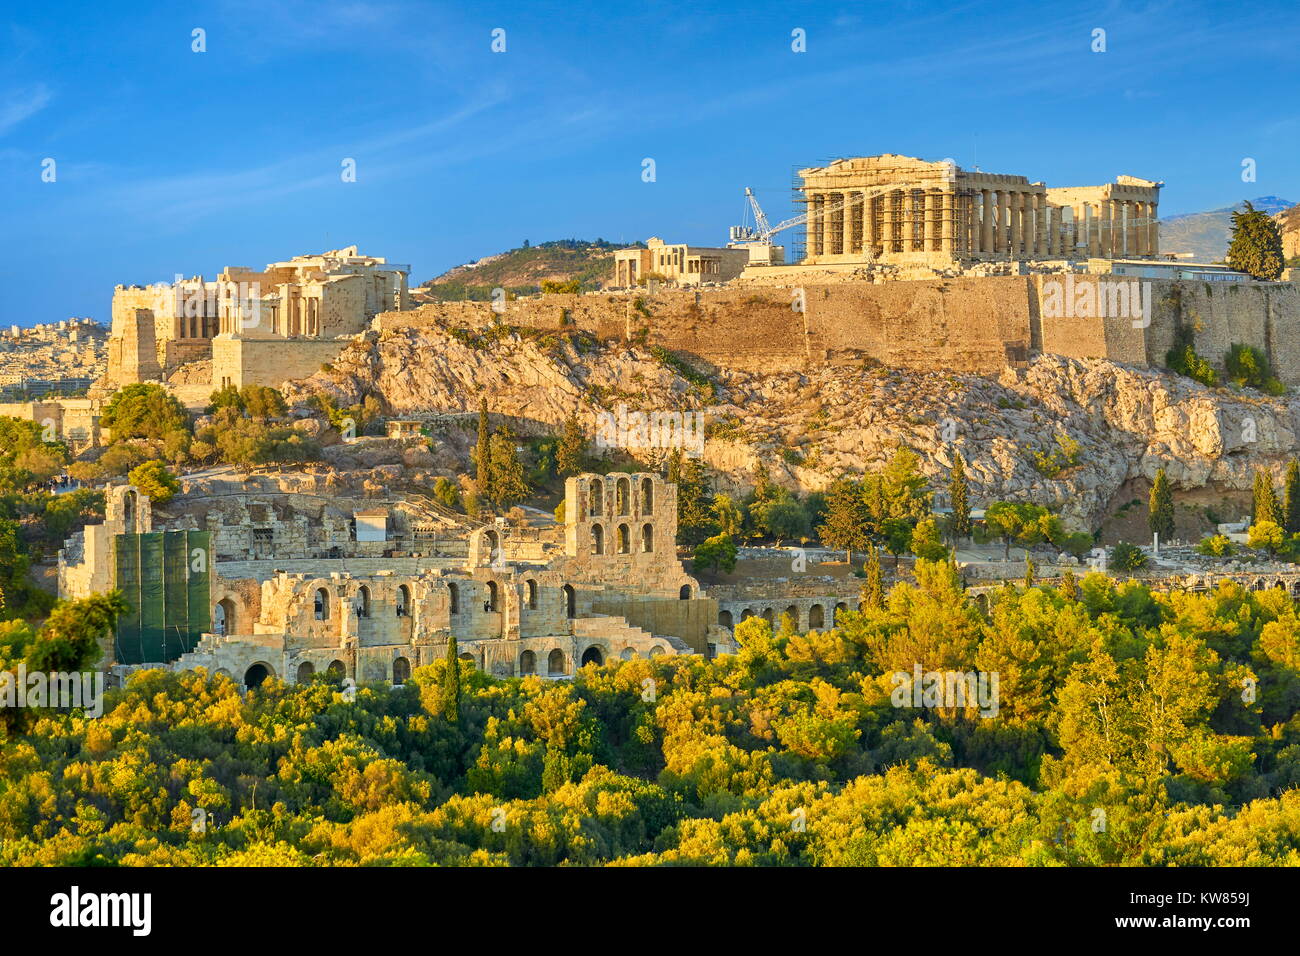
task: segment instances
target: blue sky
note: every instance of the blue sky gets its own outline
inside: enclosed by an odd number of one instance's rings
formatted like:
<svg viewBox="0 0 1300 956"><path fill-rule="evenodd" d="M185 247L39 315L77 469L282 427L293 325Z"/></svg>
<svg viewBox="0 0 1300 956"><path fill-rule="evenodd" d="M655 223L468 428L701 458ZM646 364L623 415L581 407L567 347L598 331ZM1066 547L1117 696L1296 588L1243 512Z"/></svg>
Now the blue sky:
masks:
<svg viewBox="0 0 1300 956"><path fill-rule="evenodd" d="M754 186L773 220L789 215L791 169L846 155L899 152L1069 185L1097 184L1123 173L1164 180L1162 216L1219 207L1262 194L1300 200L1300 33L1293 3L774 3L643 2L627 4L343 2L316 0L120 4L111 2L10 4L0 36L0 322L30 324L86 314L107 322L113 284L157 281L348 245L413 266L413 281L529 240L577 237L628 241L649 236L718 246L741 215L743 186ZM1256 159L1258 181L1242 183L1241 162ZM207 53L191 52L193 29L205 29ZM506 53L491 52L493 29L505 29ZM1090 50L1095 28L1106 30L1106 53ZM657 181L642 182L642 160L655 159ZM806 30L807 52L790 49L795 28ZM341 163L356 160L356 183L342 182ZM45 158L56 160L56 182L41 182Z"/></svg>

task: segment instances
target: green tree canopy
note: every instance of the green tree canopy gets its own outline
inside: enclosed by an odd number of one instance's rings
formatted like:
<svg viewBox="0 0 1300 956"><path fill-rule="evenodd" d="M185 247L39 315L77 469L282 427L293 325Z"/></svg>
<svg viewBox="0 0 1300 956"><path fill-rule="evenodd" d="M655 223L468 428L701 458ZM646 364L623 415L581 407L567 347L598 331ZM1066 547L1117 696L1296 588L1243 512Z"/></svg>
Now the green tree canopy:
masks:
<svg viewBox="0 0 1300 956"><path fill-rule="evenodd" d="M103 427L111 429L113 442L136 438L161 439L169 432L177 429L188 430L190 426L188 414L178 400L161 385L154 383L132 383L115 392L104 410L101 420Z"/></svg>
<svg viewBox="0 0 1300 956"><path fill-rule="evenodd" d="M1231 235L1226 260L1232 268L1245 272L1258 279L1272 281L1280 277L1284 265L1283 244L1279 225L1265 212L1254 208L1252 203L1246 201L1243 209L1232 213Z"/></svg>

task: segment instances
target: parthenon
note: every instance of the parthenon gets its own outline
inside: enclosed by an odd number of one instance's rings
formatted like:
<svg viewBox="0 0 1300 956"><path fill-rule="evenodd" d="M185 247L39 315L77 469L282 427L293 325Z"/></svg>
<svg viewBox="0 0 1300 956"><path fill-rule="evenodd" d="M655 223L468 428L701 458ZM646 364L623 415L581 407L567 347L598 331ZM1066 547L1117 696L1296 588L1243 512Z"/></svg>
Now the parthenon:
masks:
<svg viewBox="0 0 1300 956"><path fill-rule="evenodd" d="M946 261L1079 259L1152 257L1158 254L1158 201L1161 182L1120 175L1115 182L1097 186L1051 188L1022 176L963 169L950 161L933 162L892 154L838 160L824 167L801 169L802 201L807 204L805 264L826 264L877 260L938 265Z"/></svg>

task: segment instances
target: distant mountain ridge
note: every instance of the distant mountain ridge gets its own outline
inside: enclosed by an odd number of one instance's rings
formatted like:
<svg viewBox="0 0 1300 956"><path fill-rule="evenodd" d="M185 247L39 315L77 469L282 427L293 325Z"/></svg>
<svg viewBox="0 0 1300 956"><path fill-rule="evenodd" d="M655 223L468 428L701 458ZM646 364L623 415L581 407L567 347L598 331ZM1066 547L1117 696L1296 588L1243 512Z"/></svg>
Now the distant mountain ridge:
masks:
<svg viewBox="0 0 1300 956"><path fill-rule="evenodd" d="M1231 233L1231 214L1244 208L1244 201L1235 205L1207 211L1173 216L1159 220L1161 253L1190 253L1193 260L1203 262L1216 262L1224 259ZM1294 202L1275 196L1266 196L1249 200L1255 208L1277 217L1295 207Z"/></svg>

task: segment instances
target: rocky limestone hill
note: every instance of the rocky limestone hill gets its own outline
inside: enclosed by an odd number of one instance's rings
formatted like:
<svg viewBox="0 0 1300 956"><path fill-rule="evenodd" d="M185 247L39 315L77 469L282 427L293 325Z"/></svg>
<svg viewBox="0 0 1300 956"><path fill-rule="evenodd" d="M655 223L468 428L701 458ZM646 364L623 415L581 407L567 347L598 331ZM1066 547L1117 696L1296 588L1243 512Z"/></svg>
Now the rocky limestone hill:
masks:
<svg viewBox="0 0 1300 956"><path fill-rule="evenodd" d="M705 457L721 489L744 490L761 462L782 485L803 492L824 489L838 474L883 464L901 441L922 455L924 469L941 488L956 452L965 458L976 503L1010 497L1057 505L1074 525L1095 527L1138 482L1165 467L1176 489L1213 489L1236 493L1249 489L1255 467L1273 467L1279 481L1285 460L1298 449L1300 398L1268 398L1251 391L1214 390L1166 372L1046 356L994 378L899 371L846 363L795 374L761 374L720 369L707 384L673 358L638 346L502 327L482 336L462 329L407 329L369 334L349 348L325 371L285 387L290 401L301 403L322 390L346 406L374 394L393 415L460 415L459 433L485 396L493 413L515 417L522 428L552 432L575 410L594 432L598 412L616 413L620 401L633 411L707 409ZM1076 459L1044 474L1033 453L1058 451L1058 433L1079 444ZM449 440L463 457L469 443Z"/></svg>

